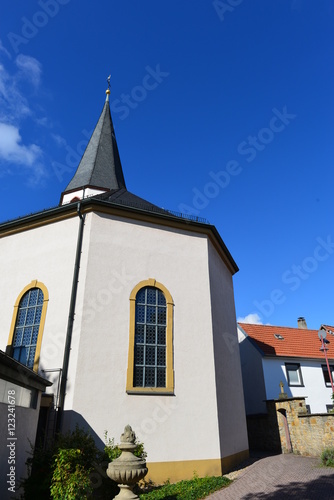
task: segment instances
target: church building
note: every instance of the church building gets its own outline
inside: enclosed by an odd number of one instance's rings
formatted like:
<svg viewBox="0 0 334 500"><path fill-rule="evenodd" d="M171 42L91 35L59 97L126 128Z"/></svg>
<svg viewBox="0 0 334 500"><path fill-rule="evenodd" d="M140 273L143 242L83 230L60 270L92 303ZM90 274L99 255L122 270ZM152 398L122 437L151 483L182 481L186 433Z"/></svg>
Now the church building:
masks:
<svg viewBox="0 0 334 500"><path fill-rule="evenodd" d="M0 349L22 365L51 382L42 396L39 425L51 436L57 430L68 431L78 425L91 433L99 447L103 448L105 431L117 442L126 424L130 424L146 450L150 479L156 482L192 478L195 470L199 476L220 475L249 456L232 278L238 268L217 230L213 225L162 209L127 190L109 107L109 89L102 112L75 174L61 195L60 206L0 224ZM22 450L30 449L28 443L23 443Z"/></svg>

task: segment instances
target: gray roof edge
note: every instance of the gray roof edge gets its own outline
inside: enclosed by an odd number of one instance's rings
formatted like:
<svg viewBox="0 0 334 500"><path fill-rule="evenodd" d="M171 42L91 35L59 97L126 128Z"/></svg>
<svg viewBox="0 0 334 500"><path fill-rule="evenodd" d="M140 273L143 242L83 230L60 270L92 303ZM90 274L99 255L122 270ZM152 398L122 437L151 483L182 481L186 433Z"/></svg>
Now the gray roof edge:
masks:
<svg viewBox="0 0 334 500"><path fill-rule="evenodd" d="M0 378L2 378L23 387L31 387L45 392L45 388L51 386L52 383L35 372L20 363L7 354L0 350Z"/></svg>
<svg viewBox="0 0 334 500"><path fill-rule="evenodd" d="M19 226L27 222L42 219L46 217L54 215L60 212L66 212L71 211L80 204L82 206L93 204L100 206L113 206L119 209L136 213L148 214L154 217L182 223L190 226L194 228L198 227L211 230L230 263L235 274L239 269L215 226L210 224L191 220L174 215L170 213L166 210L165 212L157 212L136 207L105 200L101 200L93 196L88 198L63 205L59 205L45 210L28 215L24 217L5 222L0 224L0 231L7 228L14 228L15 226ZM77 210L73 212L73 216L76 216Z"/></svg>

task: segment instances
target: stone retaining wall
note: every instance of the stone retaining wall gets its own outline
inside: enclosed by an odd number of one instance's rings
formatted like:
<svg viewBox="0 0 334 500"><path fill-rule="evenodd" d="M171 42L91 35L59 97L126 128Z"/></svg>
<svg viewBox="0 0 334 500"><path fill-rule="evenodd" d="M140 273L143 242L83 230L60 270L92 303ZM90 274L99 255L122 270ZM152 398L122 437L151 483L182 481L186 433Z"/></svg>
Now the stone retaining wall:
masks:
<svg viewBox="0 0 334 500"><path fill-rule="evenodd" d="M305 402L305 398L287 398L285 399L267 401L267 407L268 413L264 415L258 415L248 416L247 420L250 448L255 449L278 451L285 453L293 452L294 453L307 456L319 456L326 447L334 447L334 414L307 414Z"/></svg>
<svg viewBox="0 0 334 500"><path fill-rule="evenodd" d="M308 456L319 456L326 447L334 447L334 414L307 414L304 398L296 398L283 401L275 401L275 405L278 415L279 432L281 437L282 449L283 453L289 451L286 445L286 438L284 426L284 415L280 412L285 410L288 426L292 450L295 453Z"/></svg>
<svg viewBox="0 0 334 500"><path fill-rule="evenodd" d="M298 445L298 449L302 455L320 455L323 450L328 447L334 447L334 414L316 414L310 415L300 416L300 435L301 439Z"/></svg>

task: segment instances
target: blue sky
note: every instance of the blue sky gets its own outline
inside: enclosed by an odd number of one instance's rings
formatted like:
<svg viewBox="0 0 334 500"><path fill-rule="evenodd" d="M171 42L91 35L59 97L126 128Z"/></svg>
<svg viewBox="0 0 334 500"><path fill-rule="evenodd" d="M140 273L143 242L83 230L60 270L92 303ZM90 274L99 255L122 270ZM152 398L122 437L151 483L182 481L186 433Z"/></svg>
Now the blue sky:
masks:
<svg viewBox="0 0 334 500"><path fill-rule="evenodd" d="M203 217L216 226L240 269L234 279L237 316L276 325L297 326L297 316L305 316L310 328L318 328L321 323L333 324L334 227L333 206L333 91L334 5L331 0L212 0L182 1L131 0L90 2L86 0L44 0L27 2L18 0L2 4L0 32L0 220L4 221L58 204L61 193L73 175L88 137L96 123L104 103L107 77L111 72L111 108L123 167L128 189L162 207Z"/></svg>

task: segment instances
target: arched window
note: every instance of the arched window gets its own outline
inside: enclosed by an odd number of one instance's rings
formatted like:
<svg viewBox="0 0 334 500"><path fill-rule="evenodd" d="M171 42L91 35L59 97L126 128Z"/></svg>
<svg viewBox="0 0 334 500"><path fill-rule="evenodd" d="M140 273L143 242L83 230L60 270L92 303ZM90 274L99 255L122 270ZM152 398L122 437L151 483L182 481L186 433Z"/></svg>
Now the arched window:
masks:
<svg viewBox="0 0 334 500"><path fill-rule="evenodd" d="M166 383L166 305L166 300L163 293L160 289L153 287L145 287L138 291L136 298L135 329L134 364L134 378L133 383L134 387L165 387Z"/></svg>
<svg viewBox="0 0 334 500"><path fill-rule="evenodd" d="M127 392L151 393L152 392L173 393L174 389L173 360L172 332L173 312L173 303L171 295L165 287L151 279L138 284L132 292L130 299L130 340L127 385Z"/></svg>
<svg viewBox="0 0 334 500"><path fill-rule="evenodd" d="M48 296L47 288L41 283L34 281L24 289L19 296L14 307L14 311L11 330L8 343L10 347L12 357L29 368L33 369L37 372L39 361L39 356L44 325Z"/></svg>

